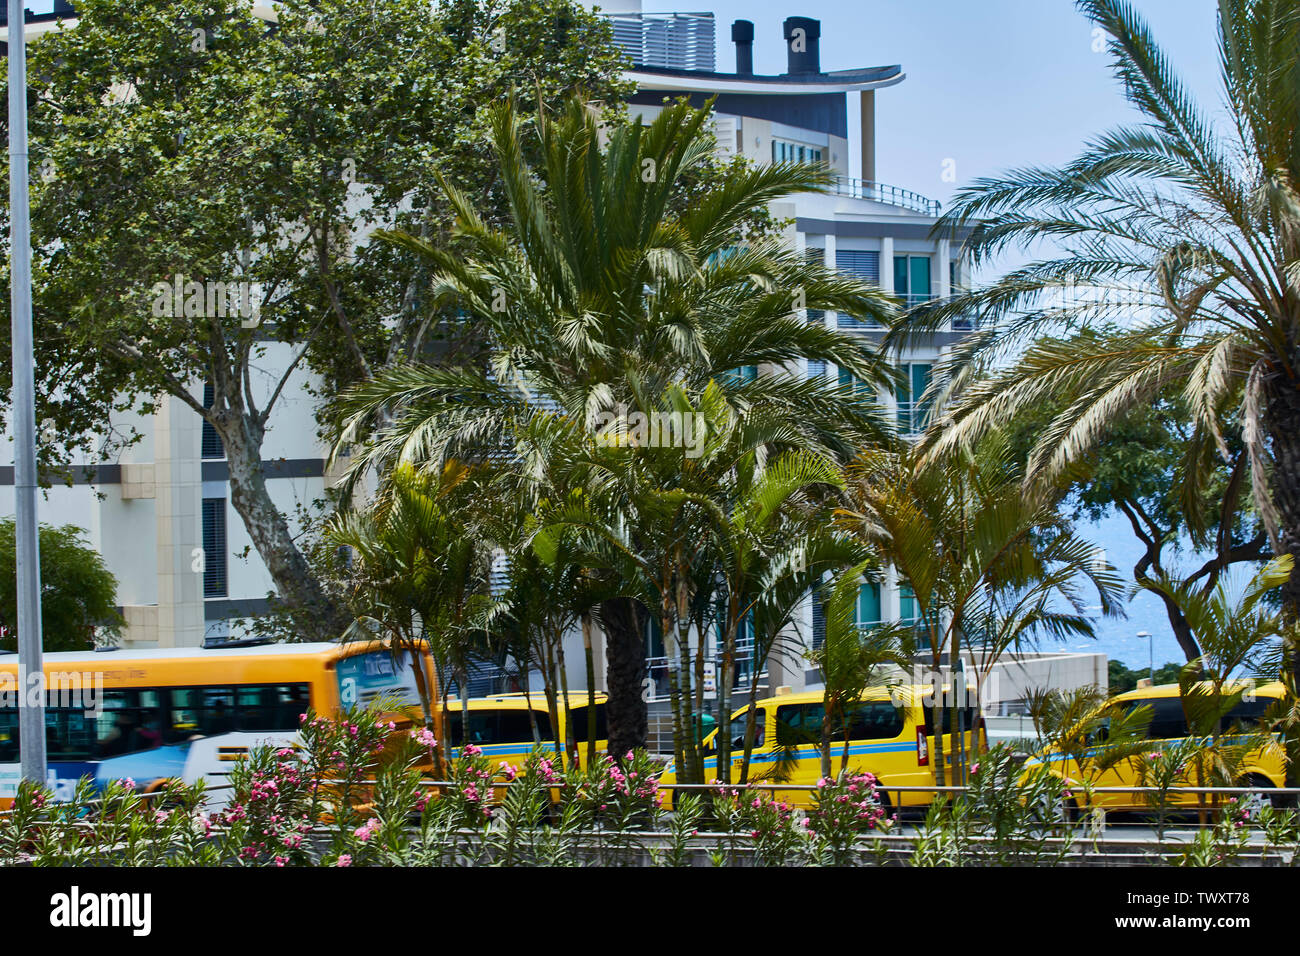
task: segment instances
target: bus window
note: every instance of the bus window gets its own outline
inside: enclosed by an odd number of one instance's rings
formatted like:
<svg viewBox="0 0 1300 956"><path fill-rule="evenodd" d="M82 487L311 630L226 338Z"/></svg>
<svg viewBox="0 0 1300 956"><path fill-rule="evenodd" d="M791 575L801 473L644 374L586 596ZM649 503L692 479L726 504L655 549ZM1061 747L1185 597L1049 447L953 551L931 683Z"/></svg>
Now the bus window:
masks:
<svg viewBox="0 0 1300 956"><path fill-rule="evenodd" d="M51 761L85 761L91 757L94 723L94 716L87 717L82 709L51 709L45 711L47 755Z"/></svg>
<svg viewBox="0 0 1300 956"><path fill-rule="evenodd" d="M18 714L16 706L0 708L0 763L15 762L19 759L18 743L19 739Z"/></svg>
<svg viewBox="0 0 1300 956"><path fill-rule="evenodd" d="M160 705L160 692L156 690L139 690L137 694L136 724L128 741L129 750L133 752L157 748L163 744L163 717Z"/></svg>
<svg viewBox="0 0 1300 956"><path fill-rule="evenodd" d="M103 692L100 712L96 720L96 756L101 758L130 753L136 730L141 723L138 705L138 692L134 690L110 689Z"/></svg>
<svg viewBox="0 0 1300 956"><path fill-rule="evenodd" d="M300 717L306 713L309 708L309 689L307 684L295 684L291 685L279 685L273 688L274 716L272 723L267 729L284 730L296 730L300 725Z"/></svg>

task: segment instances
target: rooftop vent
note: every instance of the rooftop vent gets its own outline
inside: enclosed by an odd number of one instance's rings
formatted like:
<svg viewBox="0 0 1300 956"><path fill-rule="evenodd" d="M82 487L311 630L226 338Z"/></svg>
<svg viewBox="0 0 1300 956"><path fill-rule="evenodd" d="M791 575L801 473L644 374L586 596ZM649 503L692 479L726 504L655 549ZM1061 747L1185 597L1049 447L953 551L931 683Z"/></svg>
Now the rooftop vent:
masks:
<svg viewBox="0 0 1300 956"><path fill-rule="evenodd" d="M788 59L788 74L820 74L819 40L820 34L820 20L796 16L787 18L783 24L783 35L787 45Z"/></svg>
<svg viewBox="0 0 1300 956"><path fill-rule="evenodd" d="M736 48L736 74L741 75L753 75L753 50L754 28L753 22L746 20L738 20L732 23L731 36Z"/></svg>

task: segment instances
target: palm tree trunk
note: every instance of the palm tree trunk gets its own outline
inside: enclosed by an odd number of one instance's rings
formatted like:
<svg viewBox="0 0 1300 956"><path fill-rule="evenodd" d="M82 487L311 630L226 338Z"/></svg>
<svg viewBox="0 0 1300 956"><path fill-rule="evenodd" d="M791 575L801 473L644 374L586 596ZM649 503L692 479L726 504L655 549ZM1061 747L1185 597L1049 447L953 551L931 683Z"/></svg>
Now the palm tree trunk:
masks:
<svg viewBox="0 0 1300 956"><path fill-rule="evenodd" d="M567 677L567 671L563 648L563 633L562 629L557 629L553 636L557 652L557 660L563 705L564 744L566 760L566 766L576 766L577 762L576 748L574 741Z"/></svg>
<svg viewBox="0 0 1300 956"><path fill-rule="evenodd" d="M1276 371L1266 379L1264 424L1272 443L1272 500L1278 514L1278 539L1274 544L1278 554L1289 553L1296 562L1289 579L1280 589L1284 613L1293 623L1300 618L1300 379L1300 347L1289 342L1287 369ZM1300 678L1300 642L1296 642L1284 666L1287 685L1295 689ZM1300 771L1296 759L1288 760L1286 774L1288 787L1300 786ZM1300 745L1293 735L1287 743L1288 753L1294 757Z"/></svg>
<svg viewBox="0 0 1300 956"><path fill-rule="evenodd" d="M617 755L645 747L647 731L647 712L644 694L646 671L645 647L640 625L639 605L633 598L619 597L601 602L599 614L606 638L607 716L610 752Z"/></svg>
<svg viewBox="0 0 1300 956"><path fill-rule="evenodd" d="M581 615L581 624L584 643L584 647L587 693L586 723L587 761L588 766L594 765L595 755L597 726L595 696L595 675L593 646L590 614L585 612Z"/></svg>

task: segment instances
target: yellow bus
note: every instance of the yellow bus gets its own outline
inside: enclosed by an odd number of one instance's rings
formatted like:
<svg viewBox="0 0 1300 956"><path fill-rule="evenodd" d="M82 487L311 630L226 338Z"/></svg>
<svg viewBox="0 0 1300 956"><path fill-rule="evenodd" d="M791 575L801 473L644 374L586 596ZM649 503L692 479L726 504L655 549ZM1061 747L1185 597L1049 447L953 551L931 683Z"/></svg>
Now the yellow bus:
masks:
<svg viewBox="0 0 1300 956"><path fill-rule="evenodd" d="M555 752L555 740L566 741L565 711L561 701L558 714L558 733L554 733L544 693L533 693L525 697L521 692L468 699L468 735L462 733L462 705L457 698L448 698L445 703L445 720L451 756L456 757L466 743L474 745L495 762L504 762L518 769L537 746L543 751ZM588 697L585 691L569 693L569 718L573 727L573 738L579 753L579 765L586 766L588 719ZM596 720L595 751L602 755L607 748L606 694L594 694Z"/></svg>
<svg viewBox="0 0 1300 956"><path fill-rule="evenodd" d="M1097 750L1105 747L1106 729L1111 718L1142 708L1149 708L1146 734L1152 754L1189 736L1188 722L1184 711L1179 684L1142 687L1113 697L1103 712L1095 743ZM1269 708L1285 695L1285 687L1278 681L1253 688L1240 683L1225 685L1225 694L1244 691L1243 698L1223 717L1222 732L1231 736L1259 732L1259 722ZM1247 754L1237 773L1236 785L1267 789L1285 786L1285 755L1282 746L1256 748ZM1104 771L1093 773L1088 779L1094 787L1141 787L1139 764L1136 758L1125 758ZM1026 761L1026 768L1049 764L1052 773L1072 785L1080 785L1085 775L1075 760L1050 747ZM1150 809L1150 805L1141 793L1111 792L1091 795L1090 805L1125 811ZM1199 800L1195 794L1170 793L1170 803L1175 806L1195 806ZM1195 787L1194 769L1190 768L1177 782L1177 787Z"/></svg>
<svg viewBox="0 0 1300 956"><path fill-rule="evenodd" d="M79 779L89 776L101 789L111 780L130 779L146 792L174 779L189 783L204 778L212 787L224 783L232 764L256 745L291 745L296 739L300 716L309 708L328 716L384 698L403 708L420 706L416 675L408 657L397 663L389 651L375 644L246 642L228 647L45 653L47 781L58 799L69 799ZM17 697L17 654L0 654L0 808L11 804L21 775ZM425 655L425 688L436 687L431 661ZM223 791L215 790L211 802L221 805Z"/></svg>
<svg viewBox="0 0 1300 956"><path fill-rule="evenodd" d="M928 684L870 688L849 712L849 771L873 773L882 787L933 786L934 780L930 750L932 741L928 703L934 692ZM803 786L815 785L821 777L820 738L824 707L822 691L777 696L757 701L755 740L750 763L749 781L758 784L785 783ZM728 730L731 735L731 781L738 781L742 767L747 706L733 713ZM880 791L881 803L895 808L925 806L933 800L932 792ZM706 779L715 778L717 729L704 738ZM812 790L777 790L775 796L795 806L808 807L812 801ZM845 746L842 731L831 742L832 770L838 772ZM963 727L983 730L977 706L963 707ZM942 738L945 756L952 754L960 736L946 731ZM660 781L665 786L676 782L675 766L670 763ZM962 736L969 754L975 731L969 729ZM945 731L954 709L945 707Z"/></svg>

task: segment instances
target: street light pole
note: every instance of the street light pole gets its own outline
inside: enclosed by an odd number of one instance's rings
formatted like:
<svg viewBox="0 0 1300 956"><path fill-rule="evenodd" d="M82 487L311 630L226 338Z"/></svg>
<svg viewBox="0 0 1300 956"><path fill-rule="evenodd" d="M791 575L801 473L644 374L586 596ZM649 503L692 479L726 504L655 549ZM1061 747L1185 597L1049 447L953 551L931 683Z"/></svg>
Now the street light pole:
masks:
<svg viewBox="0 0 1300 956"><path fill-rule="evenodd" d="M30 241L24 0L8 0L7 53L11 231L10 236L13 420L15 467L15 527L17 572L18 714L22 774L26 780L43 785L46 781L46 753L39 546L37 510L37 485Z"/></svg>
<svg viewBox="0 0 1300 956"><path fill-rule="evenodd" d="M1140 639L1147 638L1149 650L1149 677L1152 685L1154 686L1153 646L1153 635L1149 632L1139 631L1136 636Z"/></svg>

